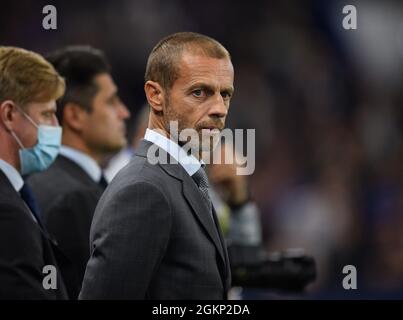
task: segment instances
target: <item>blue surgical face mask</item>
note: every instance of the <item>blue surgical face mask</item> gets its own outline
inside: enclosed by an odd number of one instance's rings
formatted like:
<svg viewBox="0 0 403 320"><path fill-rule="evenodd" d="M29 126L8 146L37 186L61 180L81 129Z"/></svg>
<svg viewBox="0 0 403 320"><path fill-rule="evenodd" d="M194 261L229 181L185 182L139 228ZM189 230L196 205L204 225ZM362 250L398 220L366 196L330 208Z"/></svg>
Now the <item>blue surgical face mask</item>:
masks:
<svg viewBox="0 0 403 320"><path fill-rule="evenodd" d="M23 111L19 108L22 113L37 129L37 144L31 148L25 148L20 140L12 130L11 133L21 148L19 152L21 167L21 174L26 175L45 170L53 163L59 152L60 146L61 145L62 129L60 126L54 126L38 125Z"/></svg>

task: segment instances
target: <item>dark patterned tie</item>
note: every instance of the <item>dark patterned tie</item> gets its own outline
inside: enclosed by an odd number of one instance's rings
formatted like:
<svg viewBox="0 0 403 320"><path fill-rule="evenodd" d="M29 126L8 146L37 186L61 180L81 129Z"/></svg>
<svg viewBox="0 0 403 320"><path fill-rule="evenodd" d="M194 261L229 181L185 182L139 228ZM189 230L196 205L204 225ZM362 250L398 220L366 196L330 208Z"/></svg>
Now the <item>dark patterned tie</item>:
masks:
<svg viewBox="0 0 403 320"><path fill-rule="evenodd" d="M105 190L108 185L108 183L104 175L102 173L100 181L97 183L100 185L103 190Z"/></svg>
<svg viewBox="0 0 403 320"><path fill-rule="evenodd" d="M198 187L201 192L203 197L205 200L210 212L212 212L212 204L211 199L209 195L209 187L208 178L203 165L197 172L192 175L193 180L195 181Z"/></svg>
<svg viewBox="0 0 403 320"><path fill-rule="evenodd" d="M40 213L31 188L30 188L28 184L24 184L20 191L21 198L22 198L36 219L39 225L44 229L41 219Z"/></svg>

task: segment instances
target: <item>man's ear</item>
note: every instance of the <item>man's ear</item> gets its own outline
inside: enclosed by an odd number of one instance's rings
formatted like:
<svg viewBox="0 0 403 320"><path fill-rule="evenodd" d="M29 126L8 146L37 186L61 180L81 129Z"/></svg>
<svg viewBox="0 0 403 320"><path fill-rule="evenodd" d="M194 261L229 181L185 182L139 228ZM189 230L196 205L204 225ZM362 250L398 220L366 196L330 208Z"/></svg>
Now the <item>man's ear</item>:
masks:
<svg viewBox="0 0 403 320"><path fill-rule="evenodd" d="M3 101L0 105L0 123L5 129L9 131L13 130L13 123L15 119L16 115L14 104L11 100L5 100L7 101Z"/></svg>
<svg viewBox="0 0 403 320"><path fill-rule="evenodd" d="M163 88L161 87L159 83L150 80L145 83L144 88L146 96L147 99L150 106L154 112L159 113L163 112L163 108L164 104L165 96L164 97L165 92Z"/></svg>
<svg viewBox="0 0 403 320"><path fill-rule="evenodd" d="M69 102L64 106L63 111L63 127L66 127L71 129L74 131L81 132L86 125L86 121L88 116L88 111L86 110L82 107L75 103Z"/></svg>

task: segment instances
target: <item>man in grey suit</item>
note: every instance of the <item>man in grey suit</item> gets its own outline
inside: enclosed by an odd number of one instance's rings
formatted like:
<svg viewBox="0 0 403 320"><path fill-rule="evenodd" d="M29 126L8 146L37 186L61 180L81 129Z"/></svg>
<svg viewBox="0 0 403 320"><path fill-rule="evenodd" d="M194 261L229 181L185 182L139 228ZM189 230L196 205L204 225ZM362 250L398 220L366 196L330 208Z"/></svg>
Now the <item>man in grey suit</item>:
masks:
<svg viewBox="0 0 403 320"><path fill-rule="evenodd" d="M225 299L230 285L230 270L226 248L213 206L208 195L208 181L201 158L202 149L190 154L184 148L184 143L177 137L186 129L193 129L202 139L205 132L215 135L223 129L233 91L234 72L229 53L220 43L204 35L186 32L171 35L161 40L153 49L148 60L145 77L145 92L150 108L149 124L145 136L130 163L117 174L101 198L96 209L90 232L91 256L87 266L80 295L80 299ZM176 121L178 132L172 129L172 123ZM168 161L154 161L155 156Z"/></svg>

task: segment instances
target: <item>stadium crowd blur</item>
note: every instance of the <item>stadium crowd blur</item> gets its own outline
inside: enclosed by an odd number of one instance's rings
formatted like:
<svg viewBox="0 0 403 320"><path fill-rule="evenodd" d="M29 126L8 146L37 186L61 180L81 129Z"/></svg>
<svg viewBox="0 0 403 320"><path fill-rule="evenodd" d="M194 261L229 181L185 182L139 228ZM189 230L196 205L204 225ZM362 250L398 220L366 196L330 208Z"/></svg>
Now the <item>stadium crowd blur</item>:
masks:
<svg viewBox="0 0 403 320"><path fill-rule="evenodd" d="M256 171L249 179L252 196L260 208L266 249L271 251L292 248L302 248L317 260L318 280L309 288L307 297L326 298L403 297L403 93L403 4L396 2L347 1L357 6L358 30L344 30L342 26L344 1L338 1L192 1L133 0L105 1L54 1L58 14L58 30L46 31L42 28L42 8L47 2L21 0L16 3L4 1L0 15L0 44L18 46L43 53L71 44L89 44L105 51L113 66L113 74L120 88L122 97L134 117L144 102L143 77L147 55L157 40L170 33L181 31L196 31L212 36L223 43L231 53L235 69L235 93L226 125L231 128L256 128ZM342 288L343 266L351 264L357 267L358 289L346 291ZM131 120L129 133L134 130Z"/></svg>

